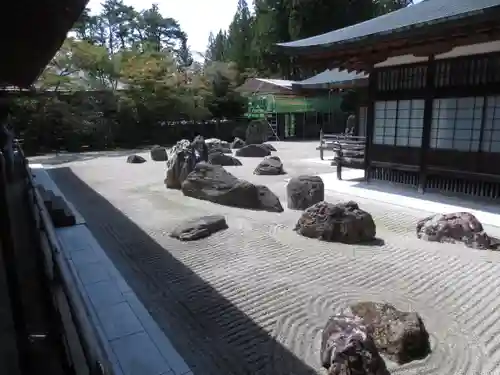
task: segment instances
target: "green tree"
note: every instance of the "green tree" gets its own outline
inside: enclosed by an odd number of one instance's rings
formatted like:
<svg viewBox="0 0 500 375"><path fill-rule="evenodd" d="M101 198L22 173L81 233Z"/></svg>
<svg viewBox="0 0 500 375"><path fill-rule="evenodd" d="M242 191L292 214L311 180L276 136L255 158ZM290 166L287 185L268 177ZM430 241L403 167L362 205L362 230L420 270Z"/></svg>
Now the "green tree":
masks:
<svg viewBox="0 0 500 375"><path fill-rule="evenodd" d="M246 0L238 0L237 9L232 22L229 26L227 37L227 52L225 58L229 61L235 62L239 67L243 69L252 67L253 59L251 46L252 48L253 30L253 18L249 10Z"/></svg>

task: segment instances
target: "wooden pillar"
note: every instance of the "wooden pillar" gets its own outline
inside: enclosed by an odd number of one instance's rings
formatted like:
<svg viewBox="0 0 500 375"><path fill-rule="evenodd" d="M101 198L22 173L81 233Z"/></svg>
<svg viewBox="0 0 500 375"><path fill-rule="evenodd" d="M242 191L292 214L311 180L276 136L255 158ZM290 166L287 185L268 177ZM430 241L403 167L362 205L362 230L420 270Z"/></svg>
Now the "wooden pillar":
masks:
<svg viewBox="0 0 500 375"><path fill-rule="evenodd" d="M425 96L424 113L422 137L420 152L420 169L419 174L418 191L424 194L427 180L427 155L430 143L430 136L432 124L433 108L433 101L435 93L435 72L436 64L434 56L429 56L427 67L427 70L425 86Z"/></svg>
<svg viewBox="0 0 500 375"><path fill-rule="evenodd" d="M369 180L369 172L371 167L372 153L372 145L374 129L375 112L375 104L377 88L377 75L375 69L371 69L369 76L368 96L367 101L367 111L366 118L367 124L366 128L365 163L365 181L368 182Z"/></svg>

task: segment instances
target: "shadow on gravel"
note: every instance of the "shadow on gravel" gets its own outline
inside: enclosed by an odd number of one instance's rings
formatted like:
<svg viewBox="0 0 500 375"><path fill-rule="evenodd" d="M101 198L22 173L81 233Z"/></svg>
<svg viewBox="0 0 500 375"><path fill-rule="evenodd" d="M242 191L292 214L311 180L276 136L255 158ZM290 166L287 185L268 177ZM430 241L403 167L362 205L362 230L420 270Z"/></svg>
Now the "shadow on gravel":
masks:
<svg viewBox="0 0 500 375"><path fill-rule="evenodd" d="M132 154L137 153L149 152L152 146L146 146L136 149L120 149L101 151L72 152L61 152L57 154L54 153L29 157L30 163L41 163L47 165L55 166L68 163L86 161L103 157L125 157Z"/></svg>
<svg viewBox="0 0 500 375"><path fill-rule="evenodd" d="M104 198L76 176L69 167L49 169L50 174L60 189L75 206L87 221L87 225L111 259L157 322L174 344L195 375L302 375L317 374L317 370L311 368L278 342L221 294L178 260Z"/></svg>

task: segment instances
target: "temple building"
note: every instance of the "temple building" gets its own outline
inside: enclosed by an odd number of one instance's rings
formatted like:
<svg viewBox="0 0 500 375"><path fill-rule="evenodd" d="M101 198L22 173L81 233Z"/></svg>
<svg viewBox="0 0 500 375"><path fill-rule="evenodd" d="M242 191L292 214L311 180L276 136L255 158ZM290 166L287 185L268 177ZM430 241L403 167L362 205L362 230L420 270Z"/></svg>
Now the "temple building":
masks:
<svg viewBox="0 0 500 375"><path fill-rule="evenodd" d="M416 186L420 191L431 190L497 198L500 194L500 0L424 0L414 5L352 26L302 40L278 44L279 51L298 57L300 63L327 69L337 69L368 76L368 91L366 107L360 108L360 121L366 121L366 178Z"/></svg>

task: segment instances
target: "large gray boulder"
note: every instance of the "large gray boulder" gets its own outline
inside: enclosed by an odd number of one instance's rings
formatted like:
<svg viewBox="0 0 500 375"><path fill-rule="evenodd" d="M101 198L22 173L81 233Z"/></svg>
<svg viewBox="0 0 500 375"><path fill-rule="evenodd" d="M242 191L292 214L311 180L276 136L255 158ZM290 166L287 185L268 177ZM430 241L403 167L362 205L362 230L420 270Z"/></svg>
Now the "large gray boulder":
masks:
<svg viewBox="0 0 500 375"><path fill-rule="evenodd" d="M417 237L424 240L438 242L447 242L449 243L462 242L469 247L479 249L497 249L499 246L498 240L491 237L486 234L481 223L475 216L470 213L464 212L431 215L419 221L416 227Z"/></svg>
<svg viewBox="0 0 500 375"><path fill-rule="evenodd" d="M289 209L304 210L324 200L324 192L325 190L323 180L318 176L301 175L297 177L292 178L287 185L287 204Z"/></svg>
<svg viewBox="0 0 500 375"><path fill-rule="evenodd" d="M182 241L192 241L207 237L214 233L229 228L224 217L220 215L209 215L187 220L187 221L181 223L174 229L170 235L171 237L176 238Z"/></svg>
<svg viewBox="0 0 500 375"><path fill-rule="evenodd" d="M146 159L139 155L135 155L129 155L127 158L127 163L136 164L140 164L146 162Z"/></svg>
<svg viewBox="0 0 500 375"><path fill-rule="evenodd" d="M167 163L167 169L165 181L164 181L167 188L174 189L180 189L182 183L193 169L198 161L195 151L188 140L181 140L171 149Z"/></svg>
<svg viewBox="0 0 500 375"><path fill-rule="evenodd" d="M341 315L336 315L329 319L323 331L320 352L320 357L321 365L328 370L328 375L389 375L384 361L378 351L372 337L368 331L368 329L359 318L351 316Z"/></svg>
<svg viewBox="0 0 500 375"><path fill-rule="evenodd" d="M150 153L151 159L154 161L166 161L168 160L168 156L167 151L165 147L158 146L154 146L151 150Z"/></svg>
<svg viewBox="0 0 500 375"><path fill-rule="evenodd" d="M200 162L195 167L182 184L182 192L187 196L216 203L223 205L249 209L262 210L273 212L282 212L283 210L279 198L266 187L259 185L255 185L251 183L237 178L225 170L223 167L202 162Z"/></svg>
<svg viewBox="0 0 500 375"><path fill-rule="evenodd" d="M236 156L245 157L263 157L268 156L272 153L270 151L261 145L253 144L249 144L237 150L236 150L235 154Z"/></svg>
<svg viewBox="0 0 500 375"><path fill-rule="evenodd" d="M231 149L238 149L243 147L247 144L243 140L237 137L236 136L230 146Z"/></svg>
<svg viewBox="0 0 500 375"><path fill-rule="evenodd" d="M283 165L279 157L275 156L268 156L258 164L254 171L254 174L259 175L280 175L285 173L283 167Z"/></svg>
<svg viewBox="0 0 500 375"><path fill-rule="evenodd" d="M230 155L222 153L223 152L210 152L209 155L209 163L213 165L228 166L241 166L242 164L238 159Z"/></svg>
<svg viewBox="0 0 500 375"><path fill-rule="evenodd" d="M246 131L245 139L247 144L260 144L268 140L268 136L269 130L269 125L266 120L253 120L248 124Z"/></svg>
<svg viewBox="0 0 500 375"><path fill-rule="evenodd" d="M302 214L297 223L295 229L298 233L306 237L319 239L326 241L346 243L350 244L373 241L375 239L376 229L372 216L367 212L360 209L357 203L350 201L346 203L334 204L323 201L312 205Z"/></svg>
<svg viewBox="0 0 500 375"><path fill-rule="evenodd" d="M414 312L404 312L387 303L365 302L360 302L350 306L350 308L345 313L361 318L364 326L368 327L377 348L379 352L400 365L416 360L424 359L431 351L429 335L420 316Z"/></svg>

